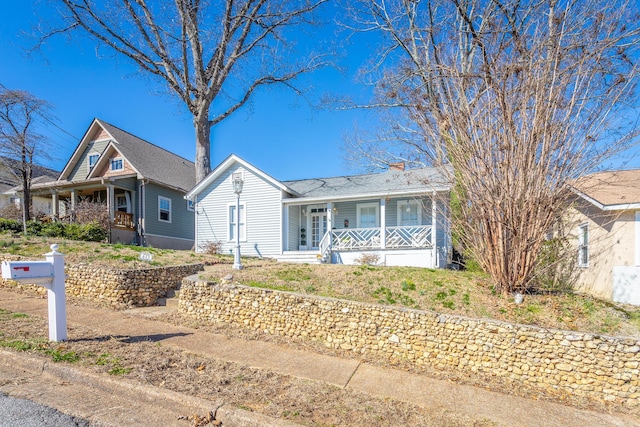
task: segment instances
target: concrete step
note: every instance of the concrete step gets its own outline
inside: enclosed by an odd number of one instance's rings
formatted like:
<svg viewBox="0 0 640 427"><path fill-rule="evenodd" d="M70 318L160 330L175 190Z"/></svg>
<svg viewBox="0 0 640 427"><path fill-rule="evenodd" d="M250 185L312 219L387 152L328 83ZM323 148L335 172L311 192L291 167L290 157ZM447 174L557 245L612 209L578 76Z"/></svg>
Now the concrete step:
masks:
<svg viewBox="0 0 640 427"><path fill-rule="evenodd" d="M284 254L276 256L277 261L282 262L298 263L317 264L321 264L321 258L319 258L317 252L301 251L296 251L294 252L285 252Z"/></svg>

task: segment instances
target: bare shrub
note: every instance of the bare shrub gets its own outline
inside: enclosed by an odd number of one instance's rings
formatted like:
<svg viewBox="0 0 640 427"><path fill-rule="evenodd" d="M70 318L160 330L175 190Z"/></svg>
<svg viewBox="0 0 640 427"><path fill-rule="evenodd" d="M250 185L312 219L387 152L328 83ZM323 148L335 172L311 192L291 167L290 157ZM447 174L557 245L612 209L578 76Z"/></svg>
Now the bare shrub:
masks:
<svg viewBox="0 0 640 427"><path fill-rule="evenodd" d="M0 217L8 219L16 220L22 222L22 209L14 204L15 203L10 203L10 204L0 209Z"/></svg>
<svg viewBox="0 0 640 427"><path fill-rule="evenodd" d="M213 255L220 254L222 249L222 242L220 241L205 241L205 242L199 245L199 248L202 253L207 253L205 254Z"/></svg>
<svg viewBox="0 0 640 427"><path fill-rule="evenodd" d="M110 222L108 208L106 202L99 202L91 200L87 198L83 198L76 204L75 215L75 222L79 224L86 224L96 222L106 230L108 230L110 226Z"/></svg>
<svg viewBox="0 0 640 427"><path fill-rule="evenodd" d="M364 253L359 257L354 260L354 261L362 265L376 265L379 263L380 259L380 255L377 253Z"/></svg>

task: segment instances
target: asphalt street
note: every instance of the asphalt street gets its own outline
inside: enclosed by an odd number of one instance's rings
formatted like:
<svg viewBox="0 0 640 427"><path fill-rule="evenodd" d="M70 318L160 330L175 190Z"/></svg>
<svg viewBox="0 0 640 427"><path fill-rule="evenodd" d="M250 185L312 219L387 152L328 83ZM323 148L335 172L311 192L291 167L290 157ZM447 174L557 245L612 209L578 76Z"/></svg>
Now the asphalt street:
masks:
<svg viewBox="0 0 640 427"><path fill-rule="evenodd" d="M62 413L54 409L28 400L16 398L12 398L0 393L0 427L85 427L90 425L87 421L76 418Z"/></svg>

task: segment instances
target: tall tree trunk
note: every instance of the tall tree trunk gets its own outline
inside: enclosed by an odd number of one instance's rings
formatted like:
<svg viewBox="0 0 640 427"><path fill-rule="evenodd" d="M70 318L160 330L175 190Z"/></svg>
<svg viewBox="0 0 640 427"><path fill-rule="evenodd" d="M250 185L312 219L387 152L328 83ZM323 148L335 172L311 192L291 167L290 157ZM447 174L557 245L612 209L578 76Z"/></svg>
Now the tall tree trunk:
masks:
<svg viewBox="0 0 640 427"><path fill-rule="evenodd" d="M206 112L194 116L194 124L196 136L196 154L195 159L196 179L196 183L202 181L211 170L210 161L210 125L208 117L208 108Z"/></svg>

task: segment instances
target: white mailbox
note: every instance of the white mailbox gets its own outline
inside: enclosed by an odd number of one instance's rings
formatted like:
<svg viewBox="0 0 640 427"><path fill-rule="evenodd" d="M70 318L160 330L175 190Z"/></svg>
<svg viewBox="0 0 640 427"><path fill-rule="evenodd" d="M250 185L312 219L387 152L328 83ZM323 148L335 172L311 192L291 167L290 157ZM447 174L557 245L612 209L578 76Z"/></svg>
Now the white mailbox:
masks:
<svg viewBox="0 0 640 427"><path fill-rule="evenodd" d="M67 339L66 320L66 306L65 287L64 258L62 254L57 251L58 245L54 243L51 247L52 252L45 254L46 261L3 261L1 266L2 278L14 280L26 284L31 284L42 285L47 288L49 327L49 337L51 341L63 341Z"/></svg>
<svg viewBox="0 0 640 427"><path fill-rule="evenodd" d="M2 277L5 279L9 279L28 284L37 284L44 285L52 282L54 277L53 264L47 261L2 261Z"/></svg>

